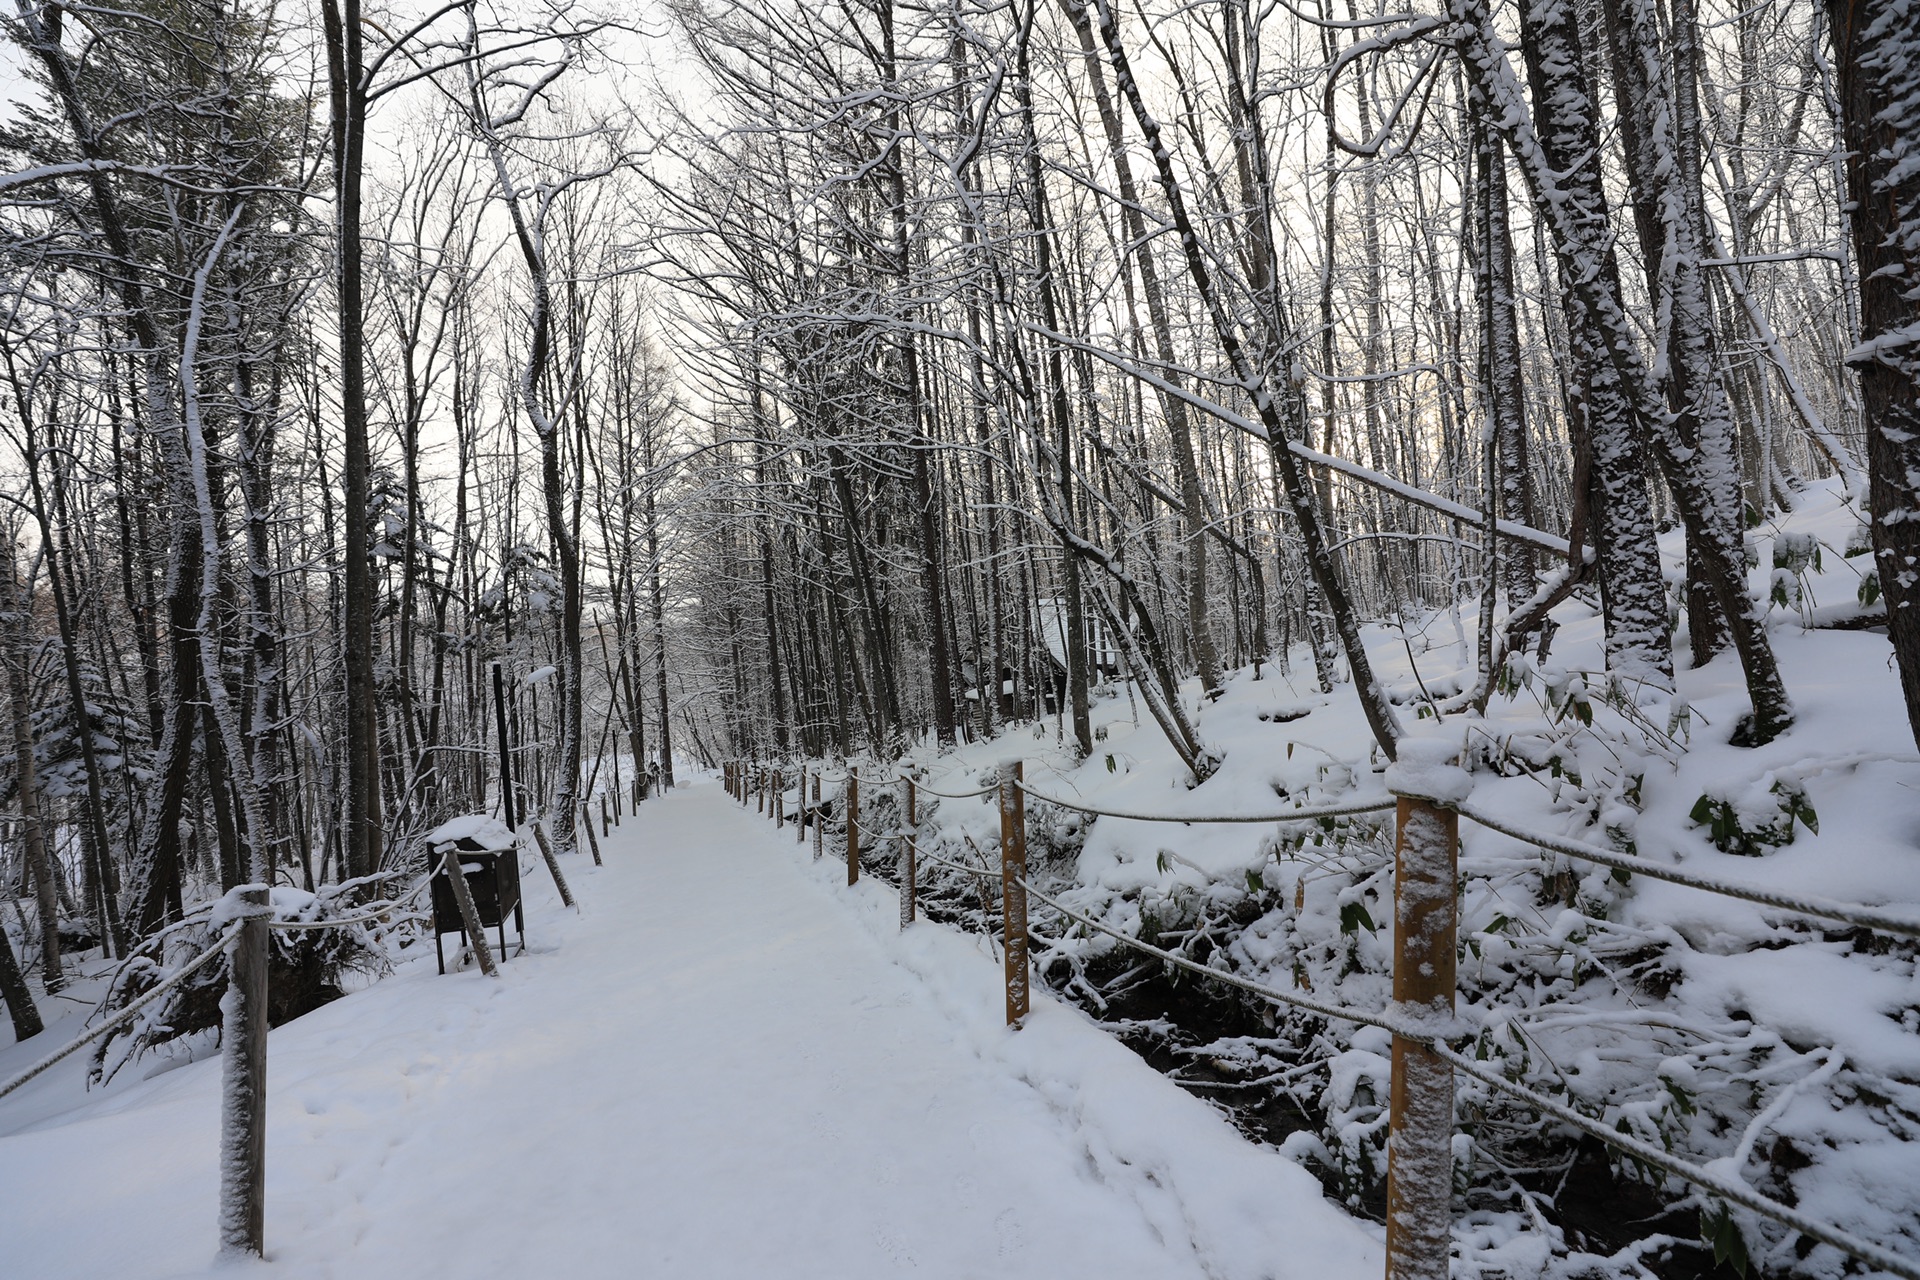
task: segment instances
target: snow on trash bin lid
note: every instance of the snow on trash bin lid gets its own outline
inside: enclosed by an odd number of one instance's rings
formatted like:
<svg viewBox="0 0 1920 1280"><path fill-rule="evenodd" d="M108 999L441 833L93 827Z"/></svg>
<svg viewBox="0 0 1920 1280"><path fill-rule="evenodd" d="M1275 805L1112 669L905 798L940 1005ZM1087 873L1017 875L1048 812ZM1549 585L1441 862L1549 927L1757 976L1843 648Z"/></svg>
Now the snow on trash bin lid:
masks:
<svg viewBox="0 0 1920 1280"><path fill-rule="evenodd" d="M429 833L425 839L429 847L438 850L450 844L465 842L467 850L495 852L514 849L517 842L513 831L497 818L482 814L454 817Z"/></svg>

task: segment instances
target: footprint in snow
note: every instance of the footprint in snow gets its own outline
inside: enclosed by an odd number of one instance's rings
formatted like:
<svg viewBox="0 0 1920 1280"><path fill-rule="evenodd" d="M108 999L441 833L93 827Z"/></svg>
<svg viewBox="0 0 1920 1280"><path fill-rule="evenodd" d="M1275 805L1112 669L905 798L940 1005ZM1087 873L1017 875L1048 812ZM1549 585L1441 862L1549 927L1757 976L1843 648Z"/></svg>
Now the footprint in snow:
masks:
<svg viewBox="0 0 1920 1280"><path fill-rule="evenodd" d="M902 1240L884 1228L876 1228L874 1232L874 1242L886 1256L897 1266L910 1267L917 1267L917 1259L908 1245Z"/></svg>
<svg viewBox="0 0 1920 1280"><path fill-rule="evenodd" d="M1009 1209L1001 1213L995 1220L995 1229L998 1240L998 1252L1001 1259L1010 1258L1021 1250L1025 1242L1024 1230L1015 1211Z"/></svg>

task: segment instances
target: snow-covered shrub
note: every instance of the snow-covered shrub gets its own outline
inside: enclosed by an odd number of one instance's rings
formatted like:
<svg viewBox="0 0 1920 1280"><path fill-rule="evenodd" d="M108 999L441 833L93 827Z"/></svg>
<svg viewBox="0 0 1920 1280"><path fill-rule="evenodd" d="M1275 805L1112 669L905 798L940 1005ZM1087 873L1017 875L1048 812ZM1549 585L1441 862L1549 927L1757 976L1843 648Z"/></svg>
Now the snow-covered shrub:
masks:
<svg viewBox="0 0 1920 1280"><path fill-rule="evenodd" d="M1690 812L1692 823L1708 828L1710 841L1722 852L1751 857L1761 856L1765 849L1793 843L1795 822L1817 835L1819 821L1802 784L1794 778L1769 778L1736 789L1717 789L1702 793Z"/></svg>
<svg viewBox="0 0 1920 1280"><path fill-rule="evenodd" d="M278 1026L344 995L343 983L351 974L382 975L391 968L379 925L356 924L269 932L267 998L269 1026ZM224 951L126 1026L106 1035L94 1049L89 1077L94 1083L108 1082L126 1063L181 1040L222 1026L220 1001L228 986L227 958ZM140 946L118 968L97 1013L104 1017L135 1002L212 944L222 931L203 916L186 920L159 932ZM353 903L285 887L273 889L271 899L275 920L320 923L358 911Z"/></svg>

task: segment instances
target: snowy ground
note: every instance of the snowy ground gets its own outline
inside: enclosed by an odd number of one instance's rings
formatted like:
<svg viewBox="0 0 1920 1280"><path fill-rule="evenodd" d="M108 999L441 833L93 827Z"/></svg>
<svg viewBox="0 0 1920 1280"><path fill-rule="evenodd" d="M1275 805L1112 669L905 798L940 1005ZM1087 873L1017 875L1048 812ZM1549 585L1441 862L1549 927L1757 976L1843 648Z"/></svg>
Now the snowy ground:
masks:
<svg viewBox="0 0 1920 1280"><path fill-rule="evenodd" d="M570 864L580 915L561 910L535 861L528 864L530 950L491 982L472 970L437 977L431 953L385 980L271 1034L266 1234L273 1275L286 1276L836 1277L1375 1277L1382 1270L1376 1232L1330 1207L1306 1171L1255 1145L1071 1010L1041 995L1024 1030L1003 1028L997 966L975 940L925 923L900 936L893 890L870 882L848 891L842 873L705 783L653 803L605 843L607 867ZM84 1093L77 1058L0 1104L0 1275L22 1279L188 1277L214 1271L216 1062L205 1061ZM32 1042L0 1050L3 1078L73 1032L71 1019Z"/></svg>

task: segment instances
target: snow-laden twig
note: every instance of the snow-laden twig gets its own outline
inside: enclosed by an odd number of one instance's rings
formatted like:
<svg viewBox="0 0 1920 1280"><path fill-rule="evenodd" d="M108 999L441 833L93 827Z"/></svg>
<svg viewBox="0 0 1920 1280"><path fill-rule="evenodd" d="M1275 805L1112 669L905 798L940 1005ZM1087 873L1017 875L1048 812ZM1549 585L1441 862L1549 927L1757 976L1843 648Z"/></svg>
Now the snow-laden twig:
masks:
<svg viewBox="0 0 1920 1280"><path fill-rule="evenodd" d="M1920 1262L1865 1240L1833 1224L1824 1222L1752 1189L1749 1185L1679 1159L1662 1147L1622 1134L1602 1121L1586 1115L1436 1042L1428 1046L1453 1068L1497 1090L1523 1100L1543 1113L1574 1127L1642 1163L1687 1182L1720 1199L1734 1203L1907 1280L1920 1280Z"/></svg>

